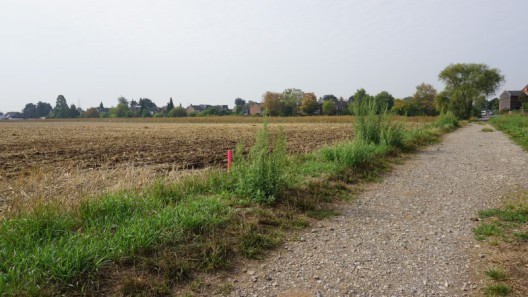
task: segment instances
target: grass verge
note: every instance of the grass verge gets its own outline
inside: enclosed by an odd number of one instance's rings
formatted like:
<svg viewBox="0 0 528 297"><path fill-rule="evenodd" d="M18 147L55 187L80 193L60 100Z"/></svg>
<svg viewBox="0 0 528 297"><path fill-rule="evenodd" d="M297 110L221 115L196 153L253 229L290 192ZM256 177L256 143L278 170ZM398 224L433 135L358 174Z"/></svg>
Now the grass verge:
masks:
<svg viewBox="0 0 528 297"><path fill-rule="evenodd" d="M212 171L200 175L188 176L175 183L160 182L139 192L122 192L84 201L74 210L64 210L53 204L39 206L30 211L10 215L0 222L0 294L8 296L28 295L39 296L102 294L111 295L164 296L172 294L179 285L199 286L190 281L199 273L228 269L233 266L237 258L261 258L265 251L281 243L286 232L303 228L313 219L322 219L336 214L330 203L350 198L357 189L350 185L373 179L390 167L389 162L402 151L410 151L420 146L436 141L447 126L430 125L424 128L407 130L399 123L391 123L387 114L376 114L369 110L359 117L357 128L365 130L355 141L324 148L318 152L300 156L287 155L284 136L271 137L265 124L248 156L237 154L234 167L230 172Z"/></svg>
<svg viewBox="0 0 528 297"><path fill-rule="evenodd" d="M492 255L489 260L494 264L483 273L491 280L483 290L485 296L504 296L514 293L518 296L528 296L528 285L525 280L528 279L528 273L525 268L528 264L528 260L525 256L528 249L528 192L523 191L512 193L503 207L495 209L491 209L479 211L478 215L481 220L481 224L473 230L477 239L488 244Z"/></svg>
<svg viewBox="0 0 528 297"><path fill-rule="evenodd" d="M522 114L513 114L511 115L500 115L495 117L490 120L490 123L495 126L499 130L503 131L506 133L517 143L523 147L528 152L528 115Z"/></svg>

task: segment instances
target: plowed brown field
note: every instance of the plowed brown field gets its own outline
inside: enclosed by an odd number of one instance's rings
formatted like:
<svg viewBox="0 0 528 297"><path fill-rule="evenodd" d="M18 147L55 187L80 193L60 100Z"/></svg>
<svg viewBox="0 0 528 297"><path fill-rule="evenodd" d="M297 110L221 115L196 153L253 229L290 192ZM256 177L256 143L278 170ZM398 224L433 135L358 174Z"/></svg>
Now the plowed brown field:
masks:
<svg viewBox="0 0 528 297"><path fill-rule="evenodd" d="M84 169L114 166L125 163L131 166L160 165L167 170L180 169L201 168L224 162L226 151L234 148L241 140L251 146L256 131L262 126L254 124L218 124L116 123L78 122L2 122L0 133L0 174L4 177L9 178L43 165L52 165L56 167L73 167ZM351 124L281 124L285 131L290 152L297 153L310 151L324 145L352 137ZM272 131L277 131L277 125L271 124Z"/></svg>
<svg viewBox="0 0 528 297"><path fill-rule="evenodd" d="M253 145L255 134L263 125L256 123L204 123L160 122L136 120L136 122L116 122L95 120L85 121L0 121L0 215L7 209L16 209L18 205L33 204L35 200L57 199L75 203L81 198L119 190L138 190L160 178L172 180L195 169L224 166L227 150L235 148L238 143L242 141L248 146ZM279 126L284 128L290 153L302 153L312 151L324 145L353 138L353 130L349 119L334 117L349 122L321 122L321 119L333 119L321 117L318 122L310 123L311 118L301 118L304 123L287 122L283 123L270 123L271 133L277 133ZM430 118L417 118L420 123L430 121Z"/></svg>

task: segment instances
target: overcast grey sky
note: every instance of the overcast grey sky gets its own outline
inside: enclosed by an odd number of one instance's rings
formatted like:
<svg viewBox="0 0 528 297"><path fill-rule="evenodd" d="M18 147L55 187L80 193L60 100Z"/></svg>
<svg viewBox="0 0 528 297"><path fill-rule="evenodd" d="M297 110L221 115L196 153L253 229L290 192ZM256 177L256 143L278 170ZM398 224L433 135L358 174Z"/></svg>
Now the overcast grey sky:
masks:
<svg viewBox="0 0 528 297"><path fill-rule="evenodd" d="M190 0L186 1L142 0L0 0L0 111L21 110L26 103L44 101L54 105L58 95L63 94L69 104L79 104L85 109L103 103L107 106L116 105L118 96L135 99L146 97L163 106L172 96L176 104L232 104L236 97L259 102L264 92L296 88L321 96L325 94L348 97L361 87L373 95L385 89L399 98L414 94L415 86L423 82L430 83L440 90L442 86L437 79L438 73L450 63L485 63L502 71L507 81L502 89L520 89L528 83L528 0L363 0L359 1L321 0Z"/></svg>

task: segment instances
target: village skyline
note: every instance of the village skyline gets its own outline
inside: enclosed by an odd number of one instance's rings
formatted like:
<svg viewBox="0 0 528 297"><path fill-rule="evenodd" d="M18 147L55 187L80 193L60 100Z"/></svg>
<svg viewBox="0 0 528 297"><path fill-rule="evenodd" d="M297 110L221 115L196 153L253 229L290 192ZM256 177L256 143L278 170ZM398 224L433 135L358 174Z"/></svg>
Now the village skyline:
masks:
<svg viewBox="0 0 528 297"><path fill-rule="evenodd" d="M68 103L87 108L102 104L113 105L119 96L136 100L147 97L162 106L171 96L177 104L232 105L235 98L258 101L266 90L279 91L293 87L322 96L326 94L347 98L360 88L365 88L371 95L386 90L399 99L413 94L416 85L425 82L442 91L444 87L438 78L438 70L452 63L483 63L501 70L506 79L503 89L518 89L527 83L524 71L528 66L528 60L522 58L528 50L528 43L521 37L527 34L526 26L519 25L528 9L528 2L520 0L494 1L490 0L446 1L343 1L297 0L285 2L277 1L175 1L155 2L141 0L108 2L104 1L7 1L0 3L0 37L3 45L0 49L0 111L21 110L27 102L53 102L59 93L67 97Z"/></svg>

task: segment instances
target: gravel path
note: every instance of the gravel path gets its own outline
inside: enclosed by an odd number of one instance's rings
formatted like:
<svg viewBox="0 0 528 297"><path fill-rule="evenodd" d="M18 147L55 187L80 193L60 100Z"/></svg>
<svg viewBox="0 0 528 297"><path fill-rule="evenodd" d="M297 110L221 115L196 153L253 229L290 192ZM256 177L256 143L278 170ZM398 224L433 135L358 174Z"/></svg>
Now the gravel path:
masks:
<svg viewBox="0 0 528 297"><path fill-rule="evenodd" d="M478 252L479 245L474 239L472 229L477 223L471 220L478 211L498 204L501 196L516 187L528 187L528 154L499 132L486 133L479 131L486 126L471 124L445 136L442 144L432 146L414 156L385 177L383 182L371 185L358 198L357 202L343 206L341 216L319 222L301 235L300 240L287 242L284 246L273 252L263 261L249 262L236 273L224 280L233 284L232 296L472 296L480 294L480 285L471 279L475 264L472 255Z"/></svg>

